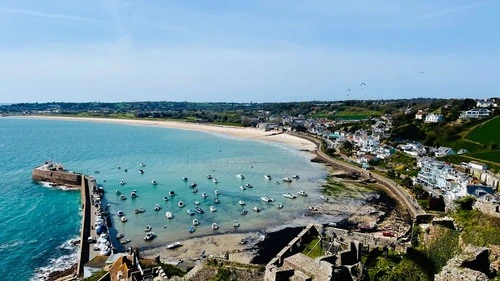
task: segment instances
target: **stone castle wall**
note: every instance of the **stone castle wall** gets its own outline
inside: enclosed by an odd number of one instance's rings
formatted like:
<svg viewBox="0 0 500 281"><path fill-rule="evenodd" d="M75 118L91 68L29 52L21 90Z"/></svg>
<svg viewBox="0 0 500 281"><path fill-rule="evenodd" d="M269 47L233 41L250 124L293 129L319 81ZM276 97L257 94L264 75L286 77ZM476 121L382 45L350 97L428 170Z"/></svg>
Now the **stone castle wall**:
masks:
<svg viewBox="0 0 500 281"><path fill-rule="evenodd" d="M54 171L35 168L32 173L32 179L36 181L42 181L54 183L58 185L62 185L81 186L82 182L82 175L66 171Z"/></svg>

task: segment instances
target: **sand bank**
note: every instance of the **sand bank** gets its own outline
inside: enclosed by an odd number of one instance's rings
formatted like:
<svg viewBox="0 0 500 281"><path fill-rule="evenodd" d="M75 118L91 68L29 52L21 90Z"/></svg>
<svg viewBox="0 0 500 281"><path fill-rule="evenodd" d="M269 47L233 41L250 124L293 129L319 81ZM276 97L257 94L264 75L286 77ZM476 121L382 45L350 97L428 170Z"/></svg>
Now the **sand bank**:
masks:
<svg viewBox="0 0 500 281"><path fill-rule="evenodd" d="M264 131L256 128L227 126L208 124L183 122L177 121L164 121L148 120L126 119L100 118L76 117L48 116L23 116L22 118L44 119L55 120L80 121L113 123L134 125L153 126L189 130L208 132L218 134L226 135L238 138L244 139L275 142L276 143L281 143L299 150L312 152L316 150L316 146L313 142L294 136L276 131Z"/></svg>

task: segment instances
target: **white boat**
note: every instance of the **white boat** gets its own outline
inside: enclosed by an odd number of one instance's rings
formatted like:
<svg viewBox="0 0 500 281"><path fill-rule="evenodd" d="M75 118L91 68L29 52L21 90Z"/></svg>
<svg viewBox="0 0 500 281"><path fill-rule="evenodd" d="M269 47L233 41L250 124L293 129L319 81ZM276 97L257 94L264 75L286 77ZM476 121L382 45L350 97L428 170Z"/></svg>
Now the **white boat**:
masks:
<svg viewBox="0 0 500 281"><path fill-rule="evenodd" d="M292 179L289 177L284 177L283 180L283 182L292 182Z"/></svg>
<svg viewBox="0 0 500 281"><path fill-rule="evenodd" d="M148 224L145 228L145 232L150 232L152 229L153 228L149 225Z"/></svg>
<svg viewBox="0 0 500 281"><path fill-rule="evenodd" d="M175 192L173 191L169 191L169 195L171 196L175 196Z"/></svg>
<svg viewBox="0 0 500 281"><path fill-rule="evenodd" d="M264 196L260 198L262 199L261 200L265 202L272 202L275 200L268 196Z"/></svg>
<svg viewBox="0 0 500 281"><path fill-rule="evenodd" d="M139 171L140 174L144 174L144 172L141 168Z"/></svg>
<svg viewBox="0 0 500 281"><path fill-rule="evenodd" d="M167 219L172 219L173 217L172 213L167 211L166 214Z"/></svg>
<svg viewBox="0 0 500 281"><path fill-rule="evenodd" d="M168 201L169 200L167 196L165 196L163 197L164 201Z"/></svg>
<svg viewBox="0 0 500 281"><path fill-rule="evenodd" d="M149 241L154 239L155 237L156 239L156 234L155 236L154 232L148 232L144 238L145 241Z"/></svg>
<svg viewBox="0 0 500 281"><path fill-rule="evenodd" d="M216 183L217 185L218 181L215 177L213 180L212 178L213 183Z"/></svg>
<svg viewBox="0 0 500 281"><path fill-rule="evenodd" d="M120 218L121 222L127 222L127 218L124 216L123 216Z"/></svg>
<svg viewBox="0 0 500 281"><path fill-rule="evenodd" d="M278 209L282 209L283 208L283 204L279 203L278 202L277 207Z"/></svg>
<svg viewBox="0 0 500 281"><path fill-rule="evenodd" d="M254 210L252 211L259 212L260 212L260 209L256 206L255 205L252 209Z"/></svg>
<svg viewBox="0 0 500 281"><path fill-rule="evenodd" d="M216 212L217 210L215 206L210 206L210 208L209 208L211 212Z"/></svg>
<svg viewBox="0 0 500 281"><path fill-rule="evenodd" d="M121 217L124 216L124 212L120 210L117 212L117 216Z"/></svg>
<svg viewBox="0 0 500 281"><path fill-rule="evenodd" d="M205 192L204 192L200 195L204 198L208 197L208 194Z"/></svg>
<svg viewBox="0 0 500 281"><path fill-rule="evenodd" d="M193 219L192 223L194 226L198 226L199 224L199 220L195 218L196 219Z"/></svg>
<svg viewBox="0 0 500 281"><path fill-rule="evenodd" d="M116 239L120 239L124 237L126 235L123 233L119 233L116 235Z"/></svg>
<svg viewBox="0 0 500 281"><path fill-rule="evenodd" d="M246 203L243 201L241 199L238 203L240 204L238 205L244 206Z"/></svg>
<svg viewBox="0 0 500 281"><path fill-rule="evenodd" d="M157 181L156 180L152 180L151 182L153 185L157 185Z"/></svg>
<svg viewBox="0 0 500 281"><path fill-rule="evenodd" d="M242 190L246 190L246 187L242 186L240 186L241 191Z"/></svg>
<svg viewBox="0 0 500 281"><path fill-rule="evenodd" d="M161 206L159 204L155 204L154 209L156 211L157 211L161 210Z"/></svg>
<svg viewBox="0 0 500 281"><path fill-rule="evenodd" d="M240 213L240 215L245 215L249 212L246 210L242 210Z"/></svg>
<svg viewBox="0 0 500 281"><path fill-rule="evenodd" d="M126 238L124 239L118 241L123 245L124 244L130 243L132 241L128 238Z"/></svg>
<svg viewBox="0 0 500 281"><path fill-rule="evenodd" d="M330 200L326 197L322 195L321 194L320 198L325 201L326 201Z"/></svg>
<svg viewBox="0 0 500 281"><path fill-rule="evenodd" d="M195 206L196 205L200 205L200 202L198 201L194 201Z"/></svg>
<svg viewBox="0 0 500 281"><path fill-rule="evenodd" d="M182 179L183 181L187 181L189 179L187 177L183 177Z"/></svg>
<svg viewBox="0 0 500 281"><path fill-rule="evenodd" d="M183 208L185 206L183 202L184 201L179 201L177 205L179 206L177 207Z"/></svg>
<svg viewBox="0 0 500 281"><path fill-rule="evenodd" d="M303 190L299 191L296 193L302 196L307 196L307 193Z"/></svg>
<svg viewBox="0 0 500 281"><path fill-rule="evenodd" d="M134 192L131 192L130 196L132 197L130 198L136 198L137 196L136 192L132 191Z"/></svg>
<svg viewBox="0 0 500 281"><path fill-rule="evenodd" d="M191 209L188 209L187 212L189 215L193 216L197 213Z"/></svg>
<svg viewBox="0 0 500 281"><path fill-rule="evenodd" d="M294 179L298 179L301 178L297 175L293 175L292 178Z"/></svg>
<svg viewBox="0 0 500 281"><path fill-rule="evenodd" d="M145 165L142 161L140 164L141 167L145 167Z"/></svg>
<svg viewBox="0 0 500 281"><path fill-rule="evenodd" d="M212 227L213 230L216 230L220 227L216 224L218 223L213 223L211 227Z"/></svg>
<svg viewBox="0 0 500 281"><path fill-rule="evenodd" d="M269 175L265 175L265 177L264 175L265 179L270 180L273 178Z"/></svg>
<svg viewBox="0 0 500 281"><path fill-rule="evenodd" d="M125 195L121 195L120 198L122 200L126 200L127 199Z"/></svg>
<svg viewBox="0 0 500 281"><path fill-rule="evenodd" d="M172 249L182 246L181 242L174 242L172 243L167 245L166 248L167 249Z"/></svg>
<svg viewBox="0 0 500 281"><path fill-rule="evenodd" d="M106 256L110 254L111 250L108 246L104 246L106 247L102 247L102 250L101 248L99 254L102 255Z"/></svg>
<svg viewBox="0 0 500 281"><path fill-rule="evenodd" d="M197 185L198 184L194 182L189 185L192 189L193 188L197 186Z"/></svg>
<svg viewBox="0 0 500 281"><path fill-rule="evenodd" d="M246 186L244 187L248 188L252 188L254 187L250 184L248 183L244 185Z"/></svg>
<svg viewBox="0 0 500 281"><path fill-rule="evenodd" d="M212 175L208 174L207 177L207 179L212 179Z"/></svg>
<svg viewBox="0 0 500 281"><path fill-rule="evenodd" d="M297 197L293 194L289 193L285 193L284 195L283 193L283 197L290 199L294 199Z"/></svg>
<svg viewBox="0 0 500 281"><path fill-rule="evenodd" d="M124 179L123 181L122 179L120 182L121 185L124 185L125 183Z"/></svg>
<svg viewBox="0 0 500 281"><path fill-rule="evenodd" d="M215 190L214 192L216 195L220 195L220 191L219 190Z"/></svg>
<svg viewBox="0 0 500 281"><path fill-rule="evenodd" d="M235 228L240 226L241 225L237 222L239 221L233 221L233 227L235 227Z"/></svg>
<svg viewBox="0 0 500 281"><path fill-rule="evenodd" d="M236 178L243 179L246 177L242 174L238 174L237 176L236 174Z"/></svg>
<svg viewBox="0 0 500 281"><path fill-rule="evenodd" d="M215 198L214 201L214 203L219 204L220 202L221 201L217 198Z"/></svg>
<svg viewBox="0 0 500 281"><path fill-rule="evenodd" d="M196 231L194 230L196 230L194 226L189 226L188 229L189 232L192 233Z"/></svg>

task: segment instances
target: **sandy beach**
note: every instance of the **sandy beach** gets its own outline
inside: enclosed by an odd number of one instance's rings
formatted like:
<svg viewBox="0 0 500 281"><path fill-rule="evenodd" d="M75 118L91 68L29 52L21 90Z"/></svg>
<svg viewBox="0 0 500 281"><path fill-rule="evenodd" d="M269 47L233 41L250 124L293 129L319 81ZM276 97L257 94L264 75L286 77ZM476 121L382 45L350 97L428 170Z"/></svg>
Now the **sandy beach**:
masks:
<svg viewBox="0 0 500 281"><path fill-rule="evenodd" d="M207 124L172 121L141 120L131 119L96 118L78 117L70 117L50 116L35 115L31 116L23 116L18 118L46 119L51 120L81 121L92 122L99 122L147 126L153 126L178 129L200 131L224 135L245 139L281 143L299 150L312 152L316 150L316 146L313 142L294 136L276 131L264 131L256 128L227 126Z"/></svg>

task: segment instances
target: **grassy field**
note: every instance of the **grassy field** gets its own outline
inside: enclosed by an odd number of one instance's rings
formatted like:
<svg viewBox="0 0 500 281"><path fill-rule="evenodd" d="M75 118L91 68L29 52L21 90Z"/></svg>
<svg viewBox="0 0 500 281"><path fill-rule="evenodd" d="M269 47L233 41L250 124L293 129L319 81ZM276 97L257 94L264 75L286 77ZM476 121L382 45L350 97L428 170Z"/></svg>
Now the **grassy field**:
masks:
<svg viewBox="0 0 500 281"><path fill-rule="evenodd" d="M500 150L493 150L495 151L490 151L482 152L471 154L467 154L466 156L477 159L489 161L489 162L500 163Z"/></svg>
<svg viewBox="0 0 500 281"><path fill-rule="evenodd" d="M314 259L316 258L324 255L324 252L321 247L319 237L316 237L308 244L302 252L304 254Z"/></svg>
<svg viewBox="0 0 500 281"><path fill-rule="evenodd" d="M500 116L497 116L492 119L480 125L475 128L468 134L467 134L465 138L475 142L481 143L486 145L490 145L494 143L498 145L500 142Z"/></svg>
<svg viewBox="0 0 500 281"><path fill-rule="evenodd" d="M500 228L500 218L493 217L482 213L477 210L468 211L462 210L451 215L464 227L464 229L461 236L464 243L476 246L486 247L490 245L500 245L500 235L498 235Z"/></svg>

